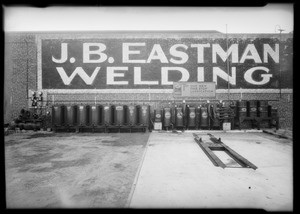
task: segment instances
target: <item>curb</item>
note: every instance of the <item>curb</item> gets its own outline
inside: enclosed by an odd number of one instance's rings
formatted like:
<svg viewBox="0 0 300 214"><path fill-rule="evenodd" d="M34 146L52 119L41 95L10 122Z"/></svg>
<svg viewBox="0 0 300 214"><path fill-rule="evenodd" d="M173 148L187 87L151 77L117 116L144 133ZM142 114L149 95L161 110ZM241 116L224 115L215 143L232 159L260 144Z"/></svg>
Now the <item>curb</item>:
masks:
<svg viewBox="0 0 300 214"><path fill-rule="evenodd" d="M273 131L265 130L262 131L265 133L270 134L278 137L279 138L283 138L291 140L293 140L293 137L288 136L283 133L281 134L282 133L277 133Z"/></svg>
<svg viewBox="0 0 300 214"><path fill-rule="evenodd" d="M262 130L251 129L249 130L231 130L227 131L221 130L186 130L183 132L179 130L176 130L176 133L205 133L209 132L216 133L260 133L264 131ZM172 133L172 131L167 131L163 130L157 131L159 130L154 130L151 132L158 133Z"/></svg>
<svg viewBox="0 0 300 214"><path fill-rule="evenodd" d="M141 156L141 161L138 168L137 172L135 176L134 181L132 185L131 190L128 197L127 201L124 207L125 208L130 208L131 201L137 184L141 169L145 158L149 143L150 139L150 134L148 140L149 141L147 141L145 149L142 158Z"/></svg>

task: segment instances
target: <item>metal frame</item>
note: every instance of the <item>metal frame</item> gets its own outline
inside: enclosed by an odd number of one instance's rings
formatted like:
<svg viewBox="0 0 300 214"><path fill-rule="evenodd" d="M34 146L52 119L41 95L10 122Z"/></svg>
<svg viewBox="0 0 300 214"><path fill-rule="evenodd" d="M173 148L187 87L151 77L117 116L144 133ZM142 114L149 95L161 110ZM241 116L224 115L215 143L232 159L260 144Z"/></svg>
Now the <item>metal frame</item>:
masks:
<svg viewBox="0 0 300 214"><path fill-rule="evenodd" d="M194 139L215 166L224 168L228 167L212 152L215 151L224 151L240 165L244 168L251 168L255 170L257 169L257 166L256 166L246 159L233 150L228 146L223 143L219 137L219 139L215 138L212 134L208 133L210 137L211 143L206 143L202 141L202 137L201 139L197 134L193 133Z"/></svg>

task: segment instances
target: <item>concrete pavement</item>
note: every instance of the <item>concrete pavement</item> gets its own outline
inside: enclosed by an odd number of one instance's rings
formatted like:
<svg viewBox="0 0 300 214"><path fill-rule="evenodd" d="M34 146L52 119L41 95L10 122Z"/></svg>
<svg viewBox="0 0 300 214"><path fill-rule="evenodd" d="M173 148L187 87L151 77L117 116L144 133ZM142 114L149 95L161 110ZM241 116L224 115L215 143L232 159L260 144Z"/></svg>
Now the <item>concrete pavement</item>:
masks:
<svg viewBox="0 0 300 214"><path fill-rule="evenodd" d="M166 132L166 133L153 132L150 136L146 153L138 175L136 181L134 190L129 202L129 208L253 208L264 209L270 211L293 211L293 156L292 141L285 139L279 139L264 133L225 133L219 132L213 133L217 138L221 137L222 141L245 158L257 166L257 170L236 167L223 169L219 167L214 166L207 156L195 142L191 132L179 133ZM209 138L205 132L199 132L204 140Z"/></svg>

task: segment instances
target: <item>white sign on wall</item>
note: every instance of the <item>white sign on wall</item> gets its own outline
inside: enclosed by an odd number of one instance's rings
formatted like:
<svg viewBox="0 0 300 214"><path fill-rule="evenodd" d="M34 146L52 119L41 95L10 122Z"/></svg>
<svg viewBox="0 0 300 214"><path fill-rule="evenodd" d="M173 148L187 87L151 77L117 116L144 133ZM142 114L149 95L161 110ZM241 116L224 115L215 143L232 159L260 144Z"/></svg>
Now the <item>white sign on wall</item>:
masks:
<svg viewBox="0 0 300 214"><path fill-rule="evenodd" d="M216 96L216 84L213 82L174 82L173 87L173 93L174 97L190 97L209 98L215 98Z"/></svg>

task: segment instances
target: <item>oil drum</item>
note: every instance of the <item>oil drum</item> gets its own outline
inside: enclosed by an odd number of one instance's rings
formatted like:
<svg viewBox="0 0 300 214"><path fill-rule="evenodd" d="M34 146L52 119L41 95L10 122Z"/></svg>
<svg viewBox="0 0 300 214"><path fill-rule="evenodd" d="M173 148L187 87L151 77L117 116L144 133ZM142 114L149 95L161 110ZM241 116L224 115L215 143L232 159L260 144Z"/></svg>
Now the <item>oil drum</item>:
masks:
<svg viewBox="0 0 300 214"><path fill-rule="evenodd" d="M188 127L191 127L192 128L196 126L196 108L194 107L188 107Z"/></svg>
<svg viewBox="0 0 300 214"><path fill-rule="evenodd" d="M139 124L144 125L148 125L149 123L149 115L150 111L149 110L149 106L146 105L142 105L139 110Z"/></svg>
<svg viewBox="0 0 300 214"><path fill-rule="evenodd" d="M270 116L273 117L278 117L278 108L273 106L271 106L270 109Z"/></svg>
<svg viewBox="0 0 300 214"><path fill-rule="evenodd" d="M115 124L118 125L124 125L124 107L121 105L117 105L115 108L114 112Z"/></svg>
<svg viewBox="0 0 300 214"><path fill-rule="evenodd" d="M77 125L76 124L77 109L76 107L78 106L73 106L74 105L70 106L66 106L66 125L71 126Z"/></svg>
<svg viewBox="0 0 300 214"><path fill-rule="evenodd" d="M105 105L103 108L103 121L105 125L111 125L112 123L112 106L109 105Z"/></svg>
<svg viewBox="0 0 300 214"><path fill-rule="evenodd" d="M209 123L208 112L208 108L204 106L203 105L200 109L200 127L204 128L207 127L208 127Z"/></svg>
<svg viewBox="0 0 300 214"><path fill-rule="evenodd" d="M87 118L86 119L87 115L86 110L86 106L82 105L79 105L78 108L78 116L79 122L78 120L79 126L86 126Z"/></svg>
<svg viewBox="0 0 300 214"><path fill-rule="evenodd" d="M164 108L163 113L163 126L166 127L172 126L171 125L171 108L167 107L168 108Z"/></svg>
<svg viewBox="0 0 300 214"><path fill-rule="evenodd" d="M183 127L184 123L183 125L183 109L180 107L176 107L175 114L175 126L178 127Z"/></svg>
<svg viewBox="0 0 300 214"><path fill-rule="evenodd" d="M126 109L127 113L126 111L126 115L127 119L126 120L129 125L136 125L137 123L137 109L135 105L129 105Z"/></svg>
<svg viewBox="0 0 300 214"><path fill-rule="evenodd" d="M92 105L91 108L89 117L90 125L95 126L96 126L100 125L102 121L101 122L102 117L101 119L102 113L102 106L100 105Z"/></svg>
<svg viewBox="0 0 300 214"><path fill-rule="evenodd" d="M255 100L250 100L249 103L249 116L252 117L257 117L257 101Z"/></svg>
<svg viewBox="0 0 300 214"><path fill-rule="evenodd" d="M155 109L154 112L154 121L157 122L161 122L162 120L162 110L160 109Z"/></svg>
<svg viewBox="0 0 300 214"><path fill-rule="evenodd" d="M258 111L259 117L268 117L268 101L264 101L260 100L262 101L258 101Z"/></svg>
<svg viewBox="0 0 300 214"><path fill-rule="evenodd" d="M241 100L243 101L238 101L237 105L238 107L238 113L239 117L247 117L247 101L245 101Z"/></svg>
<svg viewBox="0 0 300 214"><path fill-rule="evenodd" d="M52 109L52 125L54 126L56 126L54 125L59 126L63 125L64 119L63 120L64 114L63 115L64 108L60 105L56 105L58 106L53 106Z"/></svg>

